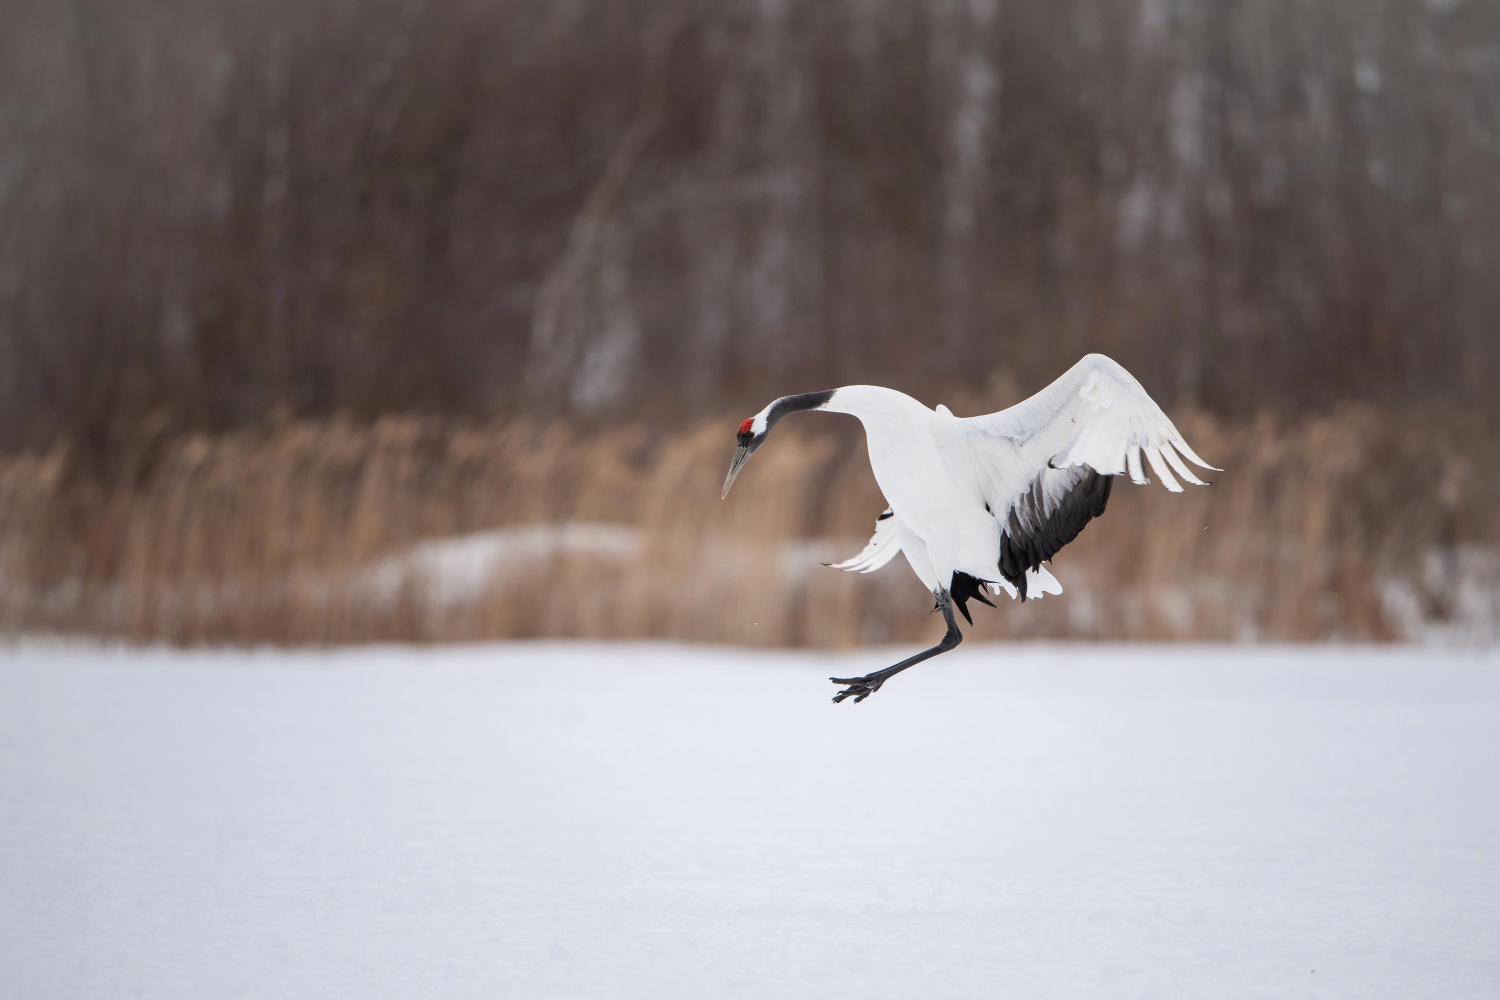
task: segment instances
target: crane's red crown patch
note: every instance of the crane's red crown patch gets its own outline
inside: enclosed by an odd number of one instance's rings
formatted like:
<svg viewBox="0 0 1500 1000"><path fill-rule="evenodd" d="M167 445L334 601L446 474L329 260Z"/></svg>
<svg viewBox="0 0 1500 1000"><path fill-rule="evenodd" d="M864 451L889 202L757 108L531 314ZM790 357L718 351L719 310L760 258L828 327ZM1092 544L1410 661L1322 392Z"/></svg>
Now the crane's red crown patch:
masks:
<svg viewBox="0 0 1500 1000"><path fill-rule="evenodd" d="M751 432L753 424L753 418L748 418L742 422L738 430L738 434L743 435Z"/></svg>

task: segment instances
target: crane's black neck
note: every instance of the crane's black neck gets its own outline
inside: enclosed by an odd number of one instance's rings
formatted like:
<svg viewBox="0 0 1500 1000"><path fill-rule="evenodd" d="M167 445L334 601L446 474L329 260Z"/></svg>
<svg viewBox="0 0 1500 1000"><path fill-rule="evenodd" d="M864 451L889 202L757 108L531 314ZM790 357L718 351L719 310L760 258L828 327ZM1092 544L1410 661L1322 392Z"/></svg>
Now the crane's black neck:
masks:
<svg viewBox="0 0 1500 1000"><path fill-rule="evenodd" d="M821 408L831 400L836 390L825 390L782 397L774 403L767 414L766 427L767 433L781 419L790 413Z"/></svg>
<svg viewBox="0 0 1500 1000"><path fill-rule="evenodd" d="M743 422L737 436L738 446L754 451L765 439L777 422L790 413L821 408L831 400L837 390L824 390L783 397L776 400L758 415Z"/></svg>

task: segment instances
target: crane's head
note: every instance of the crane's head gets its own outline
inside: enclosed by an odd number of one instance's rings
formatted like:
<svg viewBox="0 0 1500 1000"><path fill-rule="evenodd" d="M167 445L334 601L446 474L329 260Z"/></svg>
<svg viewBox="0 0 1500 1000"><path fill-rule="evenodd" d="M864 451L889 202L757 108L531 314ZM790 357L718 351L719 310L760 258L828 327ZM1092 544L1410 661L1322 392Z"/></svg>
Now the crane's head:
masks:
<svg viewBox="0 0 1500 1000"><path fill-rule="evenodd" d="M823 409L832 399L837 389L781 397L754 416L743 421L737 430L737 447L720 498L726 497L739 472L764 441L775 424L789 413L802 410Z"/></svg>
<svg viewBox="0 0 1500 1000"><path fill-rule="evenodd" d="M765 421L765 412L754 417L744 420L740 425L736 436L737 447L721 493L721 499L726 497L740 471L767 436L769 429Z"/></svg>

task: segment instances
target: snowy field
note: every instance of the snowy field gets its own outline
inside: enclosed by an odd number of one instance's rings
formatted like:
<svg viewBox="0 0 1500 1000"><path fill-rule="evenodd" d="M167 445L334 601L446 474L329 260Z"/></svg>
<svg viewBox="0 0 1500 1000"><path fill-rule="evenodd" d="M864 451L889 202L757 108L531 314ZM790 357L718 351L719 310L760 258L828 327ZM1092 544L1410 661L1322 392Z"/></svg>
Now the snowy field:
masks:
<svg viewBox="0 0 1500 1000"><path fill-rule="evenodd" d="M971 646L898 677L866 704L831 706L828 677L885 666L894 652L765 654L668 646L529 645L320 653L104 651L79 645L0 645L0 995L9 998L166 998L1243 997L1456 998L1500 996L1500 654L1455 651Z"/></svg>

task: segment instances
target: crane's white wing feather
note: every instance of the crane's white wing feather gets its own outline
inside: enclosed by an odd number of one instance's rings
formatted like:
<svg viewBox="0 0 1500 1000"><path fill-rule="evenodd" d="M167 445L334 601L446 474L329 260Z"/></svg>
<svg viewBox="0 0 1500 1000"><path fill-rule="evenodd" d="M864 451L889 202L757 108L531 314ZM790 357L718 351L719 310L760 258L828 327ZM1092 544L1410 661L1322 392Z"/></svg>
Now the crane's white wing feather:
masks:
<svg viewBox="0 0 1500 1000"><path fill-rule="evenodd" d="M1171 492L1183 490L1174 473L1192 484L1203 485L1181 456L1204 468L1213 469L1188 446L1183 436L1128 371L1104 355L1092 354L1085 357L1047 388L1021 403L994 414L953 420L945 452L953 457L949 467L970 479L985 501L1000 515L1040 479L1048 501L1064 481L1046 473L1084 465L1103 475L1129 474L1134 482L1147 483L1141 456Z"/></svg>
<svg viewBox="0 0 1500 1000"><path fill-rule="evenodd" d="M1040 566L1035 569L1025 571L1029 599L1039 599L1046 594L1060 595L1063 591L1062 585L1046 566ZM994 595L1007 594L1013 599L1019 596L1019 589L1006 579L996 582L990 582L989 586Z"/></svg>
<svg viewBox="0 0 1500 1000"><path fill-rule="evenodd" d="M901 551L895 520L891 508L888 509L878 517L874 533L864 549L854 557L836 564L827 564L832 568L848 572L869 573L882 567Z"/></svg>

